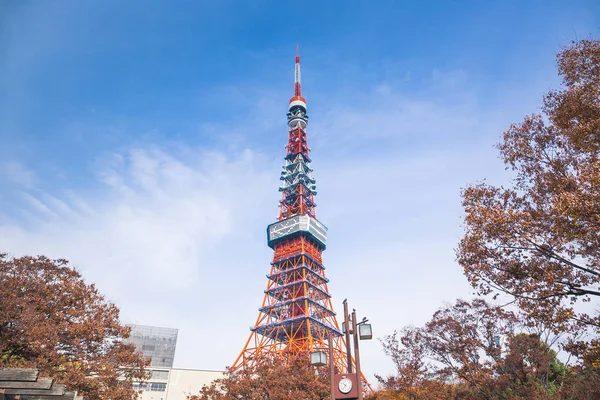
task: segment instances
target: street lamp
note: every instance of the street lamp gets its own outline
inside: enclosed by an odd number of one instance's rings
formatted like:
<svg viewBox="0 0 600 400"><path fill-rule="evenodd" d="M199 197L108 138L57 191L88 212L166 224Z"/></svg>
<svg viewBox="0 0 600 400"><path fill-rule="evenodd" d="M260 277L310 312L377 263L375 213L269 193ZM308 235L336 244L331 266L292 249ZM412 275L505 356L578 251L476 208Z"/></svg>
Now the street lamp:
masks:
<svg viewBox="0 0 600 400"><path fill-rule="evenodd" d="M359 349L359 340L370 340L372 337L372 330L371 325L367 323L368 321L365 317L359 324L357 321L356 311L354 308L351 317L352 333L354 341L354 350L356 369L356 381L358 389L357 398L359 400L363 400L363 392L362 388ZM344 300L345 316L347 322L348 317L346 300ZM350 365L349 370L350 372Z"/></svg>
<svg viewBox="0 0 600 400"><path fill-rule="evenodd" d="M359 336L360 340L368 340L372 339L372 331L371 324L369 324L365 323L369 320L363 319L363 321L359 324L358 328L359 332Z"/></svg>
<svg viewBox="0 0 600 400"><path fill-rule="evenodd" d="M317 349L310 353L310 360L312 365L317 367L321 367L327 364L327 358L329 358L329 363L330 383L330 400L335 400L335 392L334 381L335 367L333 353L333 349L332 336L331 332L328 332L328 349L329 357L327 355L323 350Z"/></svg>
<svg viewBox="0 0 600 400"><path fill-rule="evenodd" d="M310 353L311 364L318 367L325 366L329 360L330 380L330 390L331 400L351 399L362 400L363 396L361 377L359 349L359 340L367 340L372 339L372 328L367 319L363 318L361 322L357 323L356 310L353 310L351 317L349 314L347 300L344 300L344 320L342 324L342 332L345 336L347 359L347 373L335 374L332 337L331 332L328 333L328 342L329 358L323 350L317 349ZM353 336L356 371L353 374L352 355L351 350L350 335ZM336 383L338 383L338 387L336 391Z"/></svg>
<svg viewBox="0 0 600 400"><path fill-rule="evenodd" d="M346 323L344 320L342 323L342 333L345 334L346 334ZM348 332L351 333L351 332L352 331Z"/></svg>
<svg viewBox="0 0 600 400"><path fill-rule="evenodd" d="M327 354L323 351L317 350L319 351L314 351L310 353L310 359L311 365L318 367L321 367L327 365Z"/></svg>

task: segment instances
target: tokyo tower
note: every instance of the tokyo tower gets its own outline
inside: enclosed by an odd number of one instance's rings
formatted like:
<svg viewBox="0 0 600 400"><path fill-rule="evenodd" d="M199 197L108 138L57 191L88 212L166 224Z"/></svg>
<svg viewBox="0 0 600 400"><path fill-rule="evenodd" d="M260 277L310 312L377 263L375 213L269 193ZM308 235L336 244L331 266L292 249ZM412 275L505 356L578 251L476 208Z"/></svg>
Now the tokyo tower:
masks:
<svg viewBox="0 0 600 400"><path fill-rule="evenodd" d="M281 182L279 190L282 194L278 221L267 226L267 244L274 252L263 300L255 323L251 328L251 333L243 349L229 370L234 371L255 365L263 360L282 355L293 355L307 354L315 349L327 348L329 334L332 338L335 365L339 371L345 371L347 364L346 344L336 318L321 256L327 241L327 228L316 218L314 198L317 192L310 164L309 149L306 131L308 120L306 102L301 90L300 58L297 52L295 62L294 96L290 100L287 116L288 134L287 151L280 178Z"/></svg>

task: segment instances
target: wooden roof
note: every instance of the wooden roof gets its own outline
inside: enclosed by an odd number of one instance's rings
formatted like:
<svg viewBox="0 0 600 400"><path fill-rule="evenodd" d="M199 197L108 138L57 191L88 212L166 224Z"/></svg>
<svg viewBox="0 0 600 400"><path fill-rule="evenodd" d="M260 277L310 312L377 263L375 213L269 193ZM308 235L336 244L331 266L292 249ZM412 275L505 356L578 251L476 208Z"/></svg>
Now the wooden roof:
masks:
<svg viewBox="0 0 600 400"><path fill-rule="evenodd" d="M0 368L0 400L83 400L83 396L77 396L76 392L66 390L66 386L61 384L55 384L52 378L39 377L39 371L36 369L12 368Z"/></svg>

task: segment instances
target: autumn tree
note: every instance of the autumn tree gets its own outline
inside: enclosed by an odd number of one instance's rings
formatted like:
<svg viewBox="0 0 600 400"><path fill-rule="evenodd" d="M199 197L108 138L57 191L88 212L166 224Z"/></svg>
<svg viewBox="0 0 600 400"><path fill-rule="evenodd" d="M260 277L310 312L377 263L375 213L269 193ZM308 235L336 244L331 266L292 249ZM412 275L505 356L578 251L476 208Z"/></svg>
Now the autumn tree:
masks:
<svg viewBox="0 0 600 400"><path fill-rule="evenodd" d="M560 52L557 58L558 72L562 80L562 87L546 94L541 113L528 116L521 122L510 126L499 145L500 155L507 167L514 172L512 184L508 187L479 183L462 191L466 231L457 251L458 260L471 284L482 295L508 294L534 319L552 324L563 324L573 319L589 327L600 328L600 320L598 314L588 315L574 304L580 300L587 302L600 297L600 217L600 40L584 40L574 43ZM557 332L568 327L555 325Z"/></svg>
<svg viewBox="0 0 600 400"><path fill-rule="evenodd" d="M439 400L451 398L453 390L451 386L437 380L434 371L431 371L430 361L428 357L429 350L424 339L422 330L408 327L399 332L395 332L383 339L384 352L393 359L396 369L396 374L385 377L375 375L383 389L374 394L369 400L400 400L423 399Z"/></svg>
<svg viewBox="0 0 600 400"><path fill-rule="evenodd" d="M239 399L250 400L309 400L328 399L330 395L329 378L326 367L316 370L310 364L308 357L301 357L286 358L277 358L260 364L256 366L232 373L228 372L225 377L212 382L210 386L204 386L199 394L188 396L188 400L235 400Z"/></svg>
<svg viewBox="0 0 600 400"><path fill-rule="evenodd" d="M581 354L581 358L582 362L572 368L572 373L568 378L566 393L569 399L586 400L595 400L600 398L600 347L597 343L590 346L585 346L584 350Z"/></svg>
<svg viewBox="0 0 600 400"><path fill-rule="evenodd" d="M506 348L506 353L497 368L496 387L504 394L513 398L532 399L558 399L567 398L561 391L566 378L571 374L562 362L558 360L554 351L535 334L519 333L508 338Z"/></svg>
<svg viewBox="0 0 600 400"><path fill-rule="evenodd" d="M118 308L104 299L93 285L86 284L79 273L68 265L66 260L52 260L42 256L32 257L10 258L6 255L0 255L0 348L0 367L31 367L39 369L42 375L49 376L66 385L71 390L76 390L88 400L105 399L125 400L137 398L137 392L131 388L134 381L143 381L146 376L145 367L147 363L131 344L126 344L122 341L129 336L129 329L120 324Z"/></svg>
<svg viewBox="0 0 600 400"><path fill-rule="evenodd" d="M400 389L391 389L384 385L381 389L374 392L366 396L364 400L417 400L421 399L428 400L446 400L455 399L454 391L454 385L449 383L441 382L434 380L424 380L420 387L414 387L407 391Z"/></svg>
<svg viewBox="0 0 600 400"><path fill-rule="evenodd" d="M500 307L492 306L480 298L469 301L458 300L454 305L439 309L423 327L409 327L385 337L382 341L385 353L390 356L396 367L396 374L385 378L377 376L384 389L373 399L469 399L473 400L492 399L563 399L563 382L572 375L557 358L555 352L535 333L528 333L518 330L521 323L519 316Z"/></svg>
<svg viewBox="0 0 600 400"><path fill-rule="evenodd" d="M433 398L431 394L424 395L432 388L431 382L445 383L449 382L465 384L471 393L464 393L465 398L493 398L496 393L492 382L493 376L501 357L501 348L498 344L498 339L513 334L517 318L513 314L498 307L491 306L481 299L475 299L471 302L459 300L453 305L438 310L424 327L408 327L399 333L385 337L382 342L385 354L389 355L397 368L397 375L385 379L379 378L386 388L413 395L414 398Z"/></svg>
<svg viewBox="0 0 600 400"><path fill-rule="evenodd" d="M410 327L383 339L384 350L396 364L397 375L379 379L384 387L378 399L446 398L451 399L600 399L600 315L587 312L579 304L598 300L600 273L600 40L583 40L573 43L558 54L557 63L563 85L545 96L541 113L528 116L521 123L510 125L498 147L507 168L512 170L512 182L508 187L494 186L484 182L466 188L462 191L466 230L457 251L458 260L471 284L480 295L504 298L509 295L517 307L516 314L478 299L468 302L460 301L439 311L422 327ZM562 335L561 347L579 358L580 363L568 367L559 360L550 345Z"/></svg>

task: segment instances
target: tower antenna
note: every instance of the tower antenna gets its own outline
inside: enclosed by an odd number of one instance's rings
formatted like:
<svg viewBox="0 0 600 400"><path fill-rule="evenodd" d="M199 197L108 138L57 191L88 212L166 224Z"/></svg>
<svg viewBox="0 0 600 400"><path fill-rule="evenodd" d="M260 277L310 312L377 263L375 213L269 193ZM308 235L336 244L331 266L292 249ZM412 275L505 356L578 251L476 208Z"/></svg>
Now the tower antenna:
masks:
<svg viewBox="0 0 600 400"><path fill-rule="evenodd" d="M299 47L297 44L296 49L295 67L294 84L294 96L301 96L301 77L300 64Z"/></svg>

